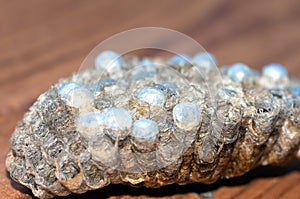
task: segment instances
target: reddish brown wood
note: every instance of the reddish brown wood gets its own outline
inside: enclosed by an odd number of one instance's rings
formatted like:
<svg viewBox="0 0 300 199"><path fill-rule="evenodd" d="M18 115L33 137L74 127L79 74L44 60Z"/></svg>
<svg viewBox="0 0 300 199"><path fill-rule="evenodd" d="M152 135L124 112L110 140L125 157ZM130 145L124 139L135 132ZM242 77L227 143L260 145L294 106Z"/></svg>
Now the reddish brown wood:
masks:
<svg viewBox="0 0 300 199"><path fill-rule="evenodd" d="M109 197L109 199L200 199L198 198L200 197L195 194L190 193L188 194L180 194L172 196L158 197L152 197L141 195L143 196L128 196L130 195L122 196L117 196Z"/></svg>
<svg viewBox="0 0 300 199"><path fill-rule="evenodd" d="M90 50L101 41L114 34L131 28L147 26L156 26L174 29L184 33L200 42L206 49L216 55L221 65L230 64L236 62L244 62L257 69L270 62L278 62L284 64L293 76L300 78L300 11L300 2L296 0L264 0L242 1L235 0L225 1L182 1L178 0L152 1L131 0L127 1L78 1L68 0L46 1L29 0L25 1L16 1L0 0L0 115L0 198L11 199L27 199L32 198L30 191L9 180L5 168L5 157L9 147L9 138L18 120L22 118L23 114L42 92L46 90L61 77L67 76L78 69L81 63ZM262 199L273 198L299 198L300 182L299 163L289 167L279 168L270 168L270 170L257 170L244 177L231 180L223 180L212 186L201 186L199 192L216 189L215 198L258 198ZM87 193L81 197L88 198L99 198L103 195L113 198L133 198L127 195L136 195L140 198L148 198L144 195L166 197L175 195L171 198L196 198L195 194L187 194L198 189L188 187L180 188L176 187L149 191L139 190L135 193L134 189L124 186L119 194L108 188L103 191ZM159 51L152 55L160 55ZM76 195L69 198L78 198Z"/></svg>

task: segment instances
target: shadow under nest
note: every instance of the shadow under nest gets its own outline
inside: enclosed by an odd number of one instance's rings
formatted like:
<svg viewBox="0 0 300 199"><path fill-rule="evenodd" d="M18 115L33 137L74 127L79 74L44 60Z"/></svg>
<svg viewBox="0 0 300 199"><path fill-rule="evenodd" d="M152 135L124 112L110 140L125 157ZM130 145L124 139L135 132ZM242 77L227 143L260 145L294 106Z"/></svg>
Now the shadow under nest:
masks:
<svg viewBox="0 0 300 199"><path fill-rule="evenodd" d="M185 185L176 185L176 184L164 186L160 188L155 189L142 187L140 188L134 188L128 185L110 185L103 188L97 190L89 191L83 194L72 194L68 196L62 197L56 197L53 199L77 199L81 198L96 199L104 199L113 196L129 195L132 196L139 196L143 195L153 197L160 197L171 196L176 194L195 193L199 194L216 190L220 187L225 186L229 186L229 187L246 184L250 182L255 179L262 178L266 178L277 177L282 176L294 171L300 171L300 161L296 161L286 166L278 167L280 166L271 166L259 167L253 170L242 176L229 179L224 179L220 180L215 183L207 185L207 184L196 183ZM11 183L13 187L23 193L29 194L34 198L30 190L24 186L16 182L11 179ZM9 176L8 172L7 174L8 178Z"/></svg>

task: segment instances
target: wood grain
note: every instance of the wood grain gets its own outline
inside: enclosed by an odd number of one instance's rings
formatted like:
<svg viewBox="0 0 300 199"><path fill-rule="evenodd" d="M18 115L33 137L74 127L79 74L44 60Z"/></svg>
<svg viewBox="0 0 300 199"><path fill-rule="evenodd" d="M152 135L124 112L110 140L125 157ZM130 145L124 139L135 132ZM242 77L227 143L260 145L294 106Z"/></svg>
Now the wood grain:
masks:
<svg viewBox="0 0 300 199"><path fill-rule="evenodd" d="M90 50L103 40L116 33L132 28L148 26L155 26L169 28L182 32L195 39L207 50L215 54L222 66L236 62L244 62L257 69L270 62L276 62L281 63L287 67L291 75L300 78L300 0L282 0L224 1L198 1L194 0L188 1L172 0L158 1L141 1L137 0L119 1L100 1L92 0L88 1L70 0L43 1L33 0L22 1L10 0L0 0L0 132L0 198L11 199L27 199L32 198L31 191L11 181L8 176L5 169L5 157L9 147L9 138L18 120L22 118L23 114L42 92L46 90L61 77L67 76L78 69L81 63ZM258 199L285 198L300 198L300 162L281 168L275 167L259 168L242 177L228 180L222 180L212 185L169 186L155 190L143 189L134 189L127 186L113 185L98 191L92 191L82 196L73 195L67 198L130 198L134 196L141 199L145 196L158 197L189 198L197 196L191 192L203 192L215 190L215 198L254 198ZM160 55L160 52L153 52L152 55Z"/></svg>

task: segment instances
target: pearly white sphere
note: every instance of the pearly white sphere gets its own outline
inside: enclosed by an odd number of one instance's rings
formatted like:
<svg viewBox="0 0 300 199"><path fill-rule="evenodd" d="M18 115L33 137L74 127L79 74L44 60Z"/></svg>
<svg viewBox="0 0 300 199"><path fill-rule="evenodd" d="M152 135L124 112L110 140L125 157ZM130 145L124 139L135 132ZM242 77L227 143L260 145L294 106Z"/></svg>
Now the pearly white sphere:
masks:
<svg viewBox="0 0 300 199"><path fill-rule="evenodd" d="M115 107L113 108L109 108L106 110L105 119L105 123L106 127L115 130L121 130L130 129L132 125L132 117L129 111L123 108L119 107Z"/></svg>
<svg viewBox="0 0 300 199"><path fill-rule="evenodd" d="M165 96L163 92L157 89L153 88L151 88L147 87L142 89L138 92L137 96L139 100L140 104L145 105L147 104L154 108L163 107L164 104L166 100Z"/></svg>
<svg viewBox="0 0 300 199"><path fill-rule="evenodd" d="M151 120L142 118L142 119L137 120L134 122L132 134L137 140L142 141L154 141L159 132L159 130L156 122Z"/></svg>
<svg viewBox="0 0 300 199"><path fill-rule="evenodd" d="M154 62L149 59L144 59L139 62L138 67L141 67L139 66L144 67L154 67L155 63L154 65Z"/></svg>
<svg viewBox="0 0 300 199"><path fill-rule="evenodd" d="M179 55L174 55L174 56L170 58L168 62L171 64L175 64L182 65L191 63L191 58L188 56L184 54L177 54Z"/></svg>
<svg viewBox="0 0 300 199"><path fill-rule="evenodd" d="M284 78L288 76L288 72L286 68L283 66L279 64L271 63L273 64L266 65L265 68L264 66L262 71L263 75L264 75L273 79L274 80L278 80Z"/></svg>
<svg viewBox="0 0 300 199"><path fill-rule="evenodd" d="M236 82L240 82L244 80L245 78L250 77L254 75L256 75L255 74L252 69L251 69L245 64L241 63L238 63L234 64L230 67L227 70L227 74L232 80Z"/></svg>
<svg viewBox="0 0 300 199"><path fill-rule="evenodd" d="M173 109L173 118L177 126L182 129L187 130L191 130L198 126L200 122L200 109L196 104L188 102L184 102L177 104Z"/></svg>
<svg viewBox="0 0 300 199"><path fill-rule="evenodd" d="M102 113L96 112L89 112L87 113L79 114L78 119L77 117L76 124L77 130L81 133L85 135L91 136L100 131L101 127L102 129L104 125L104 116Z"/></svg>
<svg viewBox="0 0 300 199"><path fill-rule="evenodd" d="M217 61L214 55L210 53L206 52L204 52L196 54L193 58L193 63L202 69L202 68L206 71L210 70L212 68L217 66Z"/></svg>
<svg viewBox="0 0 300 199"><path fill-rule="evenodd" d="M61 97L62 98L66 98L70 91L77 88L81 88L83 86L78 83L74 82L70 82L68 83L67 83L63 85L58 89L58 93Z"/></svg>
<svg viewBox="0 0 300 199"><path fill-rule="evenodd" d="M76 108L82 109L86 109L87 107L91 107L93 103L93 96L91 92L86 88L77 83L73 82L72 82L64 84L58 91L59 96L60 95L62 100L69 106Z"/></svg>
<svg viewBox="0 0 300 199"><path fill-rule="evenodd" d="M95 65L98 70L106 71L111 74L112 73L118 72L121 69L122 61L121 55L115 52L111 51L104 51L98 55L95 60Z"/></svg>

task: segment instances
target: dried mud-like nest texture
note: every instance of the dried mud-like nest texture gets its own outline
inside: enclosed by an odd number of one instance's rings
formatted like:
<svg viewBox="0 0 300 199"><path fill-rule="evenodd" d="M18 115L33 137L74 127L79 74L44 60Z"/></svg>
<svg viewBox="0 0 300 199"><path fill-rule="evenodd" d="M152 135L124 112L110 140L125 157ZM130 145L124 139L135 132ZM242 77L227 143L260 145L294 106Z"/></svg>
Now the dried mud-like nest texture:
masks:
<svg viewBox="0 0 300 199"><path fill-rule="evenodd" d="M242 175L260 165L282 165L299 158L300 126L300 91L299 82L289 77L285 68L275 64L266 66L261 74L243 64L235 64L229 67L217 68L215 58L206 52L196 59L177 56L169 60L157 59L139 59L135 57L120 57L111 60L112 52L103 52L106 56L98 57L95 68L80 71L67 78L62 79L39 97L19 123L11 138L11 148L6 161L7 169L14 180L30 188L35 196L42 198L49 198L98 189L108 185L122 183L134 186L144 186L154 188L174 183L183 184L198 182L207 184L212 183L221 178L229 178Z"/></svg>

